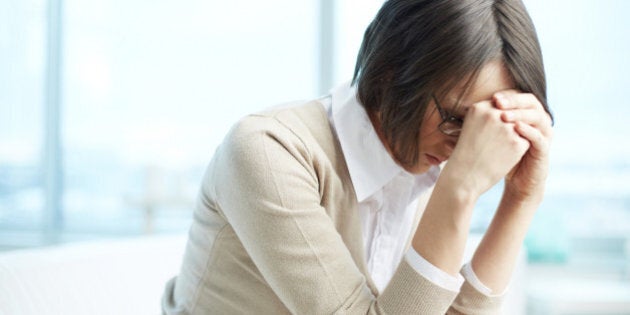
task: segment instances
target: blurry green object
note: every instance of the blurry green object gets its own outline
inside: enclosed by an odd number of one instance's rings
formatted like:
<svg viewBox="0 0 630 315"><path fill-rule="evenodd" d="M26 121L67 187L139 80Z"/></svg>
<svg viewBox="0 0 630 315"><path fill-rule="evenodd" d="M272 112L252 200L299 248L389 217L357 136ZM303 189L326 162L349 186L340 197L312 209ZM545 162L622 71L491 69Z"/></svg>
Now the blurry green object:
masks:
<svg viewBox="0 0 630 315"><path fill-rule="evenodd" d="M555 207L551 208L543 205L536 215L525 241L525 245L527 249L528 262L543 262L564 263L568 262L570 245L566 224L562 214L562 208Z"/></svg>

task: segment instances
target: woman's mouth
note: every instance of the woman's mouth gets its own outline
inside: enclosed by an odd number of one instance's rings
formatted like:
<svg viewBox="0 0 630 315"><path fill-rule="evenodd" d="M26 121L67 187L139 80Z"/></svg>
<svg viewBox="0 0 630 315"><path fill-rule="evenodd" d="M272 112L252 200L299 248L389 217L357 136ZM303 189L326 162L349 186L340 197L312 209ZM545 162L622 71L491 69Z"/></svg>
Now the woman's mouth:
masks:
<svg viewBox="0 0 630 315"><path fill-rule="evenodd" d="M443 161L438 158L428 154L426 154L427 159L430 164L433 165L438 165L442 163Z"/></svg>

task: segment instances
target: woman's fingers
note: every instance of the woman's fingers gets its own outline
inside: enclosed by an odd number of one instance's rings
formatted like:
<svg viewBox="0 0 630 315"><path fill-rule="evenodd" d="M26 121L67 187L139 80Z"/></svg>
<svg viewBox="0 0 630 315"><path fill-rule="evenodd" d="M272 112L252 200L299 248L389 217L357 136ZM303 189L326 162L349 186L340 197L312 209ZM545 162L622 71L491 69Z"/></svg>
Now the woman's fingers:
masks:
<svg viewBox="0 0 630 315"><path fill-rule="evenodd" d="M498 92L493 95L493 100L497 108L505 110L514 109L539 108L542 109L542 105L535 95L528 93L521 93L516 90L506 90Z"/></svg>
<svg viewBox="0 0 630 315"><path fill-rule="evenodd" d="M542 133L539 129L518 120L515 124L515 129L523 138L527 139L530 143L530 148L532 148L534 152L532 152L535 156L539 156L542 154L546 155L549 148L551 135L546 135Z"/></svg>
<svg viewBox="0 0 630 315"><path fill-rule="evenodd" d="M515 109L513 110L506 110L501 113L501 117L504 122L511 122L520 121L529 124L538 126L543 124L544 119L538 110L532 109Z"/></svg>
<svg viewBox="0 0 630 315"><path fill-rule="evenodd" d="M521 122L532 126L539 129L545 135L550 135L552 127L550 116L544 111L539 109L514 109L512 110L506 110L501 113L501 117L504 122Z"/></svg>
<svg viewBox="0 0 630 315"><path fill-rule="evenodd" d="M519 121L539 129L543 134L547 136L551 134L552 121L550 116L544 109L542 105L535 95L528 93L520 93L516 90L506 90L493 94L494 106L503 111L501 117L504 122L515 122Z"/></svg>

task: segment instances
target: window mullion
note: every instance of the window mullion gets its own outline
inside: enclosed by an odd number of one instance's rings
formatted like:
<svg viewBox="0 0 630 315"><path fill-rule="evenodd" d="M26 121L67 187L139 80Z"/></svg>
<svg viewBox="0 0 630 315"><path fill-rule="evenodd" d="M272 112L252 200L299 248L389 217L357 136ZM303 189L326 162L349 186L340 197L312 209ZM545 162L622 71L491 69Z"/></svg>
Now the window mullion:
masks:
<svg viewBox="0 0 630 315"><path fill-rule="evenodd" d="M44 207L44 230L47 241L55 241L57 233L61 231L63 223L62 200L62 157L60 125L61 93L61 74L62 22L61 18L62 8L62 0L49 0L47 15L47 50L45 96L44 107L45 116L43 165L45 202Z"/></svg>

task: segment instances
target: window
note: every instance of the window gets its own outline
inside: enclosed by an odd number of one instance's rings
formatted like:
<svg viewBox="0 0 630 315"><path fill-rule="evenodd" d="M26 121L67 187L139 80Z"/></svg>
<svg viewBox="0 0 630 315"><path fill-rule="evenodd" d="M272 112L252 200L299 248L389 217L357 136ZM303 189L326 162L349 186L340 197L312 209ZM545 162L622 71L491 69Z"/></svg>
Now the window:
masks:
<svg viewBox="0 0 630 315"><path fill-rule="evenodd" d="M0 51L2 55L0 59L0 120L0 231L9 228L19 230L36 230L41 228L44 208L44 183L41 175L43 138L44 134L45 64L46 4L44 0L33 0L29 1L0 1L0 18L3 22L3 26L0 30Z"/></svg>
<svg viewBox="0 0 630 315"><path fill-rule="evenodd" d="M184 4L173 2L103 0L85 1L70 0L62 2L60 42L61 48L60 98L61 186L61 214L58 228L66 236L83 238L95 235L123 235L153 232L186 231L201 177L216 147L233 123L242 116L288 100L311 98L318 95L318 4L315 0L297 2L285 0L239 2L189 1ZM1 29L2 51L9 54L0 61L7 71L0 72L0 225L3 232L43 232L48 222L43 181L45 136L44 110L47 104L45 87L48 20L47 1L1 1L3 19L10 27ZM13 234L0 237L1 244L37 245L43 238L36 234L27 241L16 239Z"/></svg>
<svg viewBox="0 0 630 315"><path fill-rule="evenodd" d="M46 9L55 0L28 0L24 1L0 1L0 18L6 27L0 28L0 232L0 247L40 245L56 215L63 234L82 238L94 235L123 235L186 230L203 171L228 128L241 116L288 100L313 98L352 77L356 55L366 27L383 1L297 1L283 0L238 2L193 0L185 3L117 0L63 1L58 35L48 22L55 15ZM549 101L556 117L555 134L547 193L526 241L531 266L552 263L585 274L602 274L618 280L630 274L630 148L626 144L630 129L626 87L630 86L629 23L624 13L630 11L630 2L622 0L592 1L557 1L525 0L540 37L548 79ZM473 232L482 232L490 221L502 189L498 185L480 200L473 221ZM50 159L59 159L61 210L54 215L46 198L51 188L45 179ZM60 108L51 108L49 53L51 45L61 45L59 84ZM47 149L51 112L60 116L60 152L51 157Z"/></svg>
<svg viewBox="0 0 630 315"><path fill-rule="evenodd" d="M314 96L316 87L316 21L316 2L275 1L247 2L188 1L185 6L175 2L134 1L68 1L65 8L64 77L64 100L65 185L64 198L67 229L78 231L98 231L118 233L130 233L186 229L201 176L215 148L229 128L239 117L281 101Z"/></svg>
<svg viewBox="0 0 630 315"><path fill-rule="evenodd" d="M630 69L627 55L630 50L630 39L627 35L628 21L622 13L630 9L630 4L624 1L606 1L602 3L582 0L549 2L531 1L526 2L539 31L548 79L549 100L556 117L555 134L551 168L546 199L535 221L535 226L528 243L532 258L538 257L596 266L597 257L616 258L618 264L627 264L629 257L624 255L623 250L604 254L597 252L610 246L589 247L592 241L601 240L600 245L620 241L629 244L630 216L630 193L627 182L630 177L630 152L625 139L630 132L630 125L624 122L630 112L626 103L625 88L630 82L625 73ZM603 267L611 262L600 261ZM559 16L553 12L568 12Z"/></svg>

